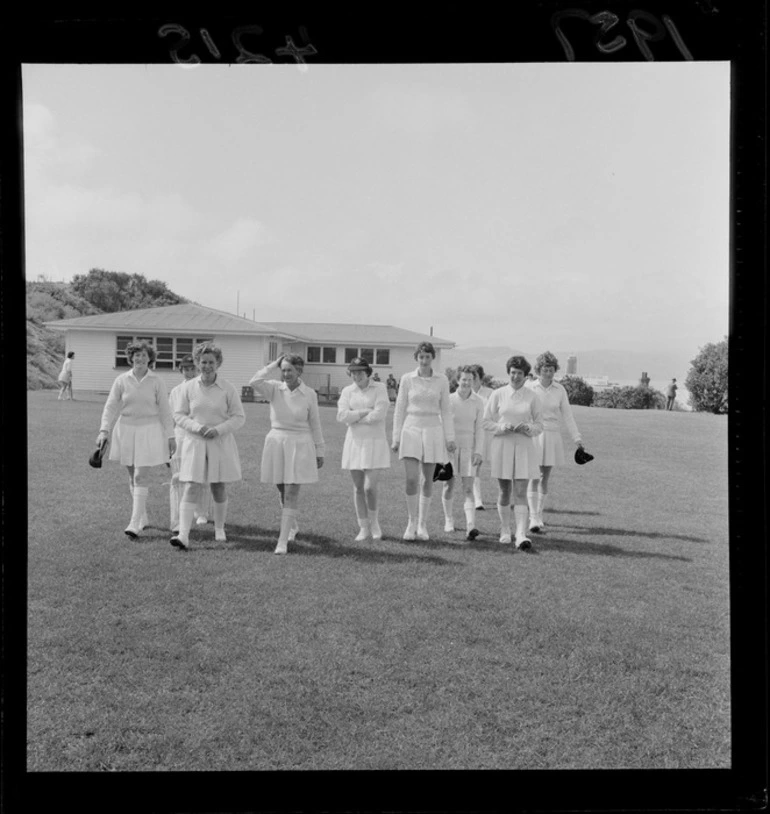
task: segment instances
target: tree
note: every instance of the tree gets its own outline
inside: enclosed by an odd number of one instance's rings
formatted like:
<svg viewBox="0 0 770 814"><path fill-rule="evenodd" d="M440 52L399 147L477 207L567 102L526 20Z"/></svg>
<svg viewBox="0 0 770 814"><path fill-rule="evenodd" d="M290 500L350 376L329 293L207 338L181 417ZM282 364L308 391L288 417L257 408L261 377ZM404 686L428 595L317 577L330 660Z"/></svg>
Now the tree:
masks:
<svg viewBox="0 0 770 814"><path fill-rule="evenodd" d="M726 336L720 343L709 343L700 348L698 355L691 362L692 366L688 373L685 384L690 393L689 403L695 411L708 412L719 414L727 413L728 407L728 341Z"/></svg>
<svg viewBox="0 0 770 814"><path fill-rule="evenodd" d="M623 409L664 409L666 400L661 392L644 385L633 386L615 387L598 390L594 396L593 406L600 407Z"/></svg>
<svg viewBox="0 0 770 814"><path fill-rule="evenodd" d="M584 406L591 406L594 400L594 389L589 385L580 377L572 375L566 375L559 381L566 389L570 404Z"/></svg>
<svg viewBox="0 0 770 814"><path fill-rule="evenodd" d="M458 383L457 368L447 367L445 369L445 374L449 382L450 393L453 393L458 388Z"/></svg>
<svg viewBox="0 0 770 814"><path fill-rule="evenodd" d="M74 275L72 283L73 291L96 307L105 312L112 312L179 304L187 301L168 289L164 282L156 280L147 281L143 275L109 271L94 268L86 275Z"/></svg>

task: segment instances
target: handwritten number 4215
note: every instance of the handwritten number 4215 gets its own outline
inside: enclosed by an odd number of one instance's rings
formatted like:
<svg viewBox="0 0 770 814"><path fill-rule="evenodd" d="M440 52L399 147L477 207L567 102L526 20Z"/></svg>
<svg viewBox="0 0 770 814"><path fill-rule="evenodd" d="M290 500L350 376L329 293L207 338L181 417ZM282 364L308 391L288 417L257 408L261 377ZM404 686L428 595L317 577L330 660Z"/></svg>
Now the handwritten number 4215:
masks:
<svg viewBox="0 0 770 814"><path fill-rule="evenodd" d="M594 38L595 47L603 54L613 54L627 45L626 38L618 34L610 41L605 41L605 36L619 23L619 16L609 11L602 11L592 15L581 9L565 9L554 14L550 20L555 34L564 49L567 61L575 61L575 53L571 44L561 29L560 24L565 18L575 18L587 21L600 27ZM693 60L693 56L687 48L672 19L667 15L662 15L662 25L659 19L646 11L634 10L629 12L626 22L642 55L649 61L654 61L655 58L647 42L657 42L670 35L685 60ZM640 21L645 21L653 27L653 31L646 30L639 25Z"/></svg>

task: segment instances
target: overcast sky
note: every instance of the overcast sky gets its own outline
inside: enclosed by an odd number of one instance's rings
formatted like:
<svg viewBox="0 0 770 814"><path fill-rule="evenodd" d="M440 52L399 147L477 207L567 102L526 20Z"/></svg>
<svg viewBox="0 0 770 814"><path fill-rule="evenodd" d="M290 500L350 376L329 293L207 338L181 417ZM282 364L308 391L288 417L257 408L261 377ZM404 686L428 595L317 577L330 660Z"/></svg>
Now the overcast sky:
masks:
<svg viewBox="0 0 770 814"><path fill-rule="evenodd" d="M390 324L447 338L463 346L492 344L531 348L667 350L692 356L706 342L719 341L728 331L729 231L729 63L607 63L316 66L312 65L179 66L27 65L23 67L27 278L64 280L95 267L144 275L199 303L261 320L356 322Z"/></svg>

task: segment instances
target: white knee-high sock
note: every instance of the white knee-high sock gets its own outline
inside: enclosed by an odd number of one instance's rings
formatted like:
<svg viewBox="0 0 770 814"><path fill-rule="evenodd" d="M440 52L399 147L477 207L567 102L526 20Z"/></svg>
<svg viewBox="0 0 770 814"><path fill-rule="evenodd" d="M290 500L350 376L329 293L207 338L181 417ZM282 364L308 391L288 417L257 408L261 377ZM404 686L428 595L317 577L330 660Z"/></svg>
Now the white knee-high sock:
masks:
<svg viewBox="0 0 770 814"><path fill-rule="evenodd" d="M476 506L480 506L483 505L483 501L481 483L481 477L475 476L473 483L473 491L475 503Z"/></svg>
<svg viewBox="0 0 770 814"><path fill-rule="evenodd" d="M516 541L518 542L526 537L526 529L529 512L527 505L515 505L513 508L513 513L515 518L516 530Z"/></svg>
<svg viewBox="0 0 770 814"><path fill-rule="evenodd" d="M382 531L379 525L379 509L369 509L370 527L373 539L381 539L382 535Z"/></svg>
<svg viewBox="0 0 770 814"><path fill-rule="evenodd" d="M283 508L281 518L281 523L278 542L280 543L284 543L288 542L289 533L297 517L298 513L296 509L291 509Z"/></svg>
<svg viewBox="0 0 770 814"><path fill-rule="evenodd" d="M537 504L539 493L537 489L532 484L531 480L527 490L527 501L529 512L533 518L537 518L539 514Z"/></svg>
<svg viewBox="0 0 770 814"><path fill-rule="evenodd" d="M547 492L541 492L538 494L537 509L537 515L538 519L542 522L542 516L544 504L546 500L547 496Z"/></svg>
<svg viewBox="0 0 770 814"><path fill-rule="evenodd" d="M178 537L185 543L189 543L189 533L194 519L195 503L181 500L179 510L179 530Z"/></svg>
<svg viewBox="0 0 770 814"><path fill-rule="evenodd" d="M365 495L357 493L354 488L354 503L356 515L360 527L362 521L368 520L368 509L366 503Z"/></svg>
<svg viewBox="0 0 770 814"><path fill-rule="evenodd" d="M475 517L476 511L475 506L474 497L466 497L464 501L464 511L466 522L466 530L469 531L475 528Z"/></svg>
<svg viewBox="0 0 770 814"><path fill-rule="evenodd" d="M446 522L449 523L453 522L453 511L454 495L452 494L449 498L442 496L442 504L444 512Z"/></svg>
<svg viewBox="0 0 770 814"><path fill-rule="evenodd" d="M501 522L501 532L503 533L510 534L511 512L511 504L503 505L499 503L497 505L498 514Z"/></svg>
<svg viewBox="0 0 770 814"><path fill-rule="evenodd" d="M148 493L148 487L133 486L133 500L131 520L129 526L138 531L142 526L142 520L146 513L146 504Z"/></svg>
<svg viewBox="0 0 770 814"><path fill-rule="evenodd" d="M418 504L419 498L418 494L411 495L407 494L406 498L408 513L409 523L414 525L417 521L418 515Z"/></svg>
<svg viewBox="0 0 770 814"><path fill-rule="evenodd" d="M432 497L426 497L420 493L419 500L418 528L426 528L431 505Z"/></svg>
<svg viewBox="0 0 770 814"><path fill-rule="evenodd" d="M213 501L213 506L214 524L215 530L224 531L228 504L228 498L226 500L220 503Z"/></svg>
<svg viewBox="0 0 770 814"><path fill-rule="evenodd" d="M178 529L179 523L179 509L181 501L182 491L182 487L178 479L178 476L174 475L171 479L169 486L170 522L170 527L172 531Z"/></svg>

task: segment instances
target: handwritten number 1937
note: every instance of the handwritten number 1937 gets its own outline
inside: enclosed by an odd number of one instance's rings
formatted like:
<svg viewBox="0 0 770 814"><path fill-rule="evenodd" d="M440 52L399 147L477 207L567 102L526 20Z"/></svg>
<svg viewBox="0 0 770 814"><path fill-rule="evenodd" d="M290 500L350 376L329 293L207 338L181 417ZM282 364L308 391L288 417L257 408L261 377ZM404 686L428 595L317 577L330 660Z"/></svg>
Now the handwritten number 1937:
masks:
<svg viewBox="0 0 770 814"><path fill-rule="evenodd" d="M603 11L593 14L581 9L566 9L555 13L550 20L555 34L562 46L568 61L575 61L574 49L561 28L562 21L569 18L584 20L594 25L600 26L594 37L594 45L601 54L613 54L626 46L627 42L625 37L617 33L611 41L606 39L612 30L621 21L617 15L609 11ZM653 62L655 58L648 43L657 42L664 39L667 35L671 37L685 60L693 60L693 56L687 48L672 19L667 15L662 15L662 22L652 14L641 10L634 10L628 13L626 24L630 30L638 48L646 60ZM649 24L653 30L648 29L643 23Z"/></svg>

